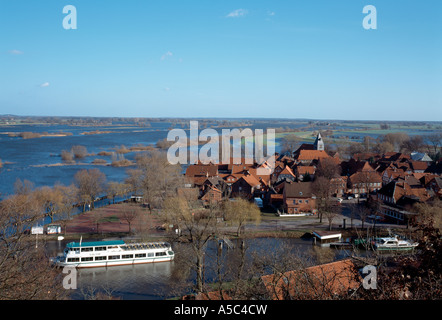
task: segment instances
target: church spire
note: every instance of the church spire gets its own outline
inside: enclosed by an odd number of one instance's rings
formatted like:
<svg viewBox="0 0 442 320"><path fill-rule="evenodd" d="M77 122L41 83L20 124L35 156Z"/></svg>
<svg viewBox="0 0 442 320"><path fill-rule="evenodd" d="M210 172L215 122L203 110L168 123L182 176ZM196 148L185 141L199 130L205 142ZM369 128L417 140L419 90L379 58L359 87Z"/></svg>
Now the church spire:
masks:
<svg viewBox="0 0 442 320"><path fill-rule="evenodd" d="M324 143L321 135L318 131L318 134L314 143L314 149L317 150L324 150Z"/></svg>

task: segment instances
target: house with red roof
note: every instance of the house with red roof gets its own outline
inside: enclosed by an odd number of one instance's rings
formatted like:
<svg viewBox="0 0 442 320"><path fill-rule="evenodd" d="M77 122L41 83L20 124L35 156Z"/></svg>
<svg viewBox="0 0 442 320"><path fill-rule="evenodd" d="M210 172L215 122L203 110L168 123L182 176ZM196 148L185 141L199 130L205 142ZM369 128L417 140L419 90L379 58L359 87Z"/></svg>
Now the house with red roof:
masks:
<svg viewBox="0 0 442 320"><path fill-rule="evenodd" d="M341 296L346 296L360 287L362 283L362 279L355 265L350 258L325 264L314 266L299 270L296 270L262 276L261 279L268 295L269 299L274 300L326 300L335 298Z"/></svg>
<svg viewBox="0 0 442 320"><path fill-rule="evenodd" d="M317 212L316 205L316 197L314 193L313 194L312 182L287 182L287 180L284 184L283 195L283 204L285 213L290 214L314 214Z"/></svg>

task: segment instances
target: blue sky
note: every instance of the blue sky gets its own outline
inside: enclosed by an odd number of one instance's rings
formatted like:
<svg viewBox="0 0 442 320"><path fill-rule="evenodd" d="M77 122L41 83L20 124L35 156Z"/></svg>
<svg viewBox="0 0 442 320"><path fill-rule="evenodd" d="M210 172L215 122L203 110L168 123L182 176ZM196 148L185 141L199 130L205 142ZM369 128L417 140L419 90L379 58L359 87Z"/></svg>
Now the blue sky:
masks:
<svg viewBox="0 0 442 320"><path fill-rule="evenodd" d="M442 120L442 0L417 1L337 0L238 1L171 1L131 0L127 1L81 0L10 1L0 0L0 114L72 116L181 117L232 117L385 120ZM65 30L62 26L64 5L74 5L77 10L77 30ZM377 10L377 30L364 30L362 8L373 4Z"/></svg>

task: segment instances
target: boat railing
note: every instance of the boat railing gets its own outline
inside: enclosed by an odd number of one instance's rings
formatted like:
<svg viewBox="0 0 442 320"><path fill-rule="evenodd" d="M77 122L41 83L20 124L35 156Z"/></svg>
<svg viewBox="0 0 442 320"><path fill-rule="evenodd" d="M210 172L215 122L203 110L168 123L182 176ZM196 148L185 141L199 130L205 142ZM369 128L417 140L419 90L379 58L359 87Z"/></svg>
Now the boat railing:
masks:
<svg viewBox="0 0 442 320"><path fill-rule="evenodd" d="M126 251L129 250L137 250L156 249L166 249L170 247L171 246L164 242L158 242L154 243L129 243L122 246L120 248Z"/></svg>

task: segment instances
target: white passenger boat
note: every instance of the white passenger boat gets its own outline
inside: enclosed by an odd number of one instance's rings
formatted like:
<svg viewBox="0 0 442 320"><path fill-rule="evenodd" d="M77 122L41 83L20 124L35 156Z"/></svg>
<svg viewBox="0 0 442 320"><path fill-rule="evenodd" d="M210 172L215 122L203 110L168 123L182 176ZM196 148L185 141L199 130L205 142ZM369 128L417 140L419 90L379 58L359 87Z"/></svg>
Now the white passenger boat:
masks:
<svg viewBox="0 0 442 320"><path fill-rule="evenodd" d="M398 236L394 236L390 237L378 238L372 243L375 250L382 251L405 251L412 250L419 245L418 244L418 243L398 238Z"/></svg>
<svg viewBox="0 0 442 320"><path fill-rule="evenodd" d="M169 243L165 242L131 243L126 243L122 240L117 240L113 241L85 242L72 242L67 245L62 255L52 259L55 264L61 267L70 266L78 268L105 267L123 265L138 264L160 262L170 261L174 259L174 252Z"/></svg>

